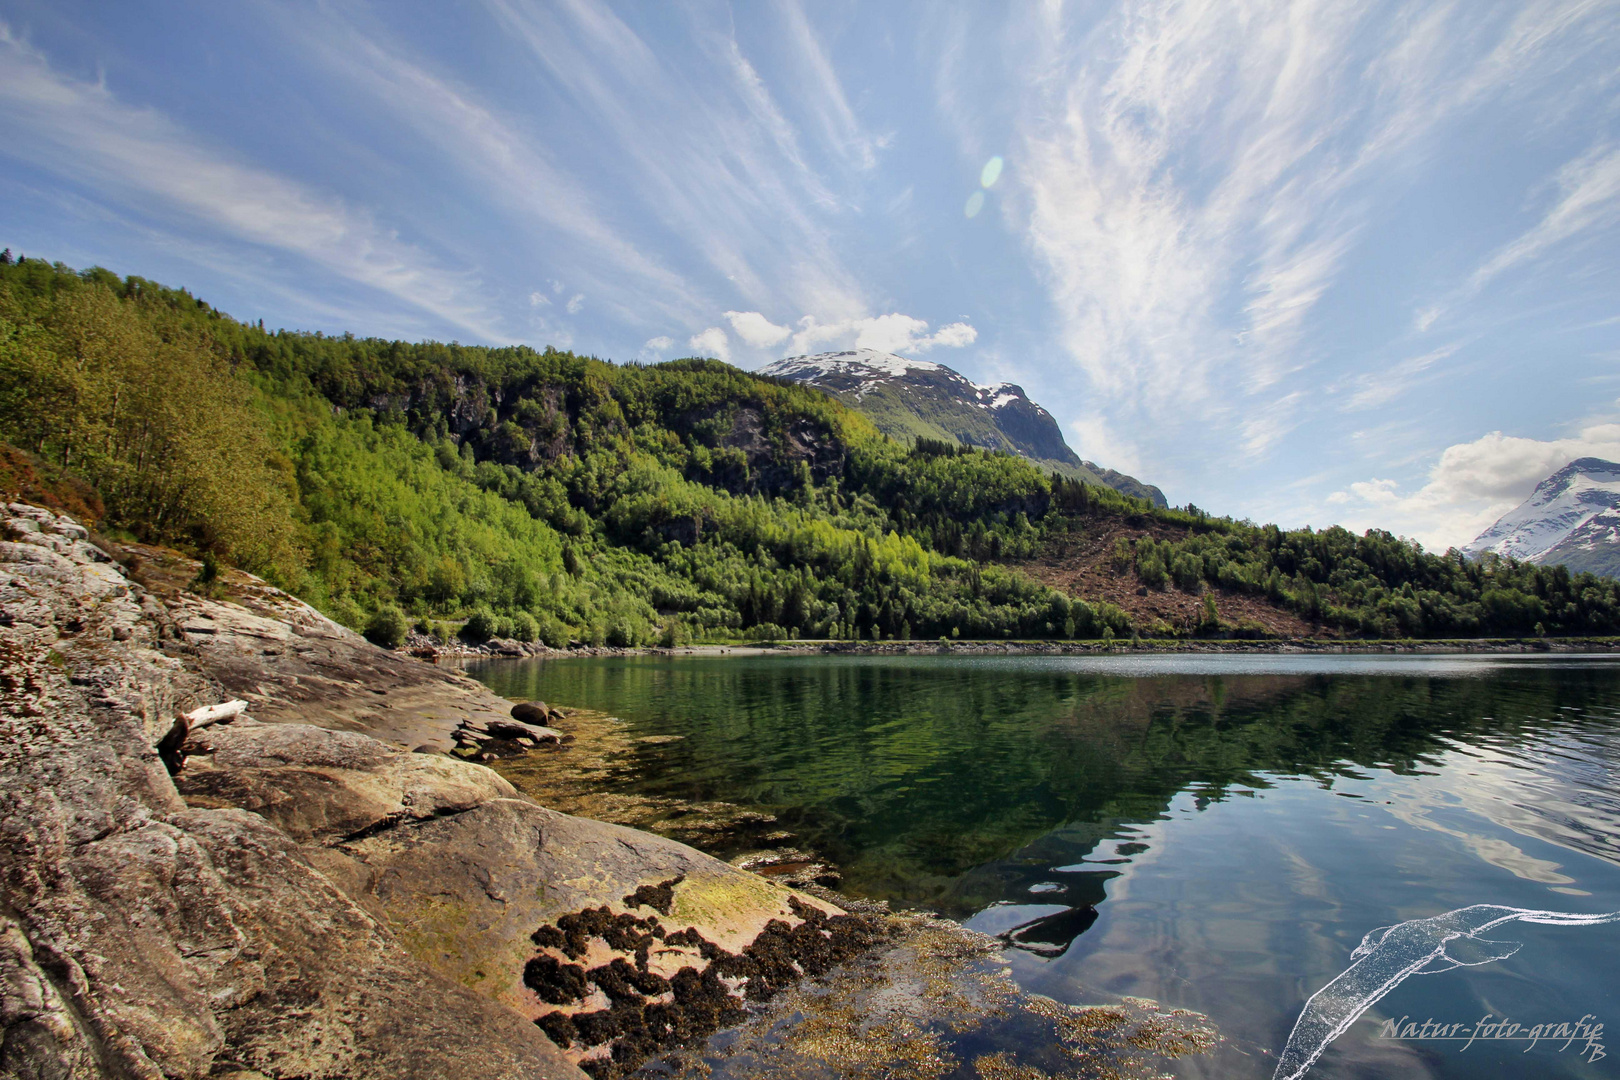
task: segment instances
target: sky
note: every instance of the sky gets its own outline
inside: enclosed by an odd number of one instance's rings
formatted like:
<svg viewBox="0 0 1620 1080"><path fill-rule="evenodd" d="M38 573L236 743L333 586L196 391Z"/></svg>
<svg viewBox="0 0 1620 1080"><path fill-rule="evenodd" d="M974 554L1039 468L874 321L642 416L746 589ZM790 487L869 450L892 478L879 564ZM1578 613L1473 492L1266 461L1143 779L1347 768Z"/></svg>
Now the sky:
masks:
<svg viewBox="0 0 1620 1080"><path fill-rule="evenodd" d="M1205 0L995 4L764 0L746 2L272 2L118 4L0 0L0 242L23 254L181 285L235 317L277 327L395 338L552 345L621 362L710 355L749 369L794 354L867 346L948 364L979 383L1014 381L1053 414L1080 456L1160 485L1171 502L1288 526L1384 528L1437 550L1464 544L1574 456L1620 457L1620 1Z"/></svg>

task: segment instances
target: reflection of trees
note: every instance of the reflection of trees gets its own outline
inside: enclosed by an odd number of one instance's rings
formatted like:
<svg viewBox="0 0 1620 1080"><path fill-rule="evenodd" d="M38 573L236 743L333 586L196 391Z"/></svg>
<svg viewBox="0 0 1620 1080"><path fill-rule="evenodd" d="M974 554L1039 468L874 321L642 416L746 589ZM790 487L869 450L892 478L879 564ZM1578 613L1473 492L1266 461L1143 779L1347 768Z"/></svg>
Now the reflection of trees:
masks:
<svg viewBox="0 0 1620 1080"><path fill-rule="evenodd" d="M629 660L556 663L515 671L497 691L609 709L648 729L684 734L682 742L642 748L622 779L640 793L692 800L721 799L769 808L808 845L842 865L851 891L962 912L1007 895L1008 886L1036 883L1058 848L1073 862L1127 823L1154 820L1183 789L1217 802L1233 787L1264 788L1278 775L1307 776L1327 785L1352 770L1375 768L1403 772L1421 769L1449 745L1487 737L1511 743L1562 721L1560 710L1606 700L1615 678L1605 670L1517 668L1466 678L1355 675L1126 677L948 662L808 659ZM1090 885L1075 877L1055 903L1087 903L1112 871L1099 866Z"/></svg>

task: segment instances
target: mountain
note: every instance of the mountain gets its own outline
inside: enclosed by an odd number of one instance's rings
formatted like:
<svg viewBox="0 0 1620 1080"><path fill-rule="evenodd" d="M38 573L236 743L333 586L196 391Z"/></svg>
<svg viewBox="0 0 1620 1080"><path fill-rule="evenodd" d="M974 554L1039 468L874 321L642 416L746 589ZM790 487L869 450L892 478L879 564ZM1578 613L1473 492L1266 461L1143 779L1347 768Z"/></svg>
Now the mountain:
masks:
<svg viewBox="0 0 1620 1080"><path fill-rule="evenodd" d="M1620 577L1620 464L1594 458L1582 458L1573 461L1541 482L1528 500L1510 512L1463 549L1472 556L1492 552L1542 565L1562 565L1573 571L1584 571L1611 577Z"/></svg>
<svg viewBox="0 0 1620 1080"><path fill-rule="evenodd" d="M1161 508L1169 505L1159 488L1082 459L1068 447L1055 420L1044 408L1028 399L1021 387L1008 383L982 387L942 364L866 349L785 358L768 365L757 373L815 386L869 417L882 432L905 444L924 438L1012 452L1071 478L1114 489L1148 501Z"/></svg>

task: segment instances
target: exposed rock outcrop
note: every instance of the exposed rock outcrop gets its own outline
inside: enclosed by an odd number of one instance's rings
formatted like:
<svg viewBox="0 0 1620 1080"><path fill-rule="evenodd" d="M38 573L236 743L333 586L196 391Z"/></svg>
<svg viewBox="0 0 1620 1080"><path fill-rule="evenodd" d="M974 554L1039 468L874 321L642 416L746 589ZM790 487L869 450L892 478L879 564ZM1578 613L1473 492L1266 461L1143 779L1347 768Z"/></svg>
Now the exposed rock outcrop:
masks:
<svg viewBox="0 0 1620 1080"><path fill-rule="evenodd" d="M380 650L260 582L234 592L239 603L136 582L71 519L15 504L0 517L0 1076L161 1078L240 1074L276 1077L556 1078L619 1074L660 1044L704 1030L689 1019L649 1028L661 985L702 987L708 1017L728 1017L781 974L747 955L766 948L797 972L788 942L815 945L839 910L662 838L542 809L483 766L412 748L450 747L457 729L541 741L561 733L513 718L509 705L462 677ZM579 967L578 994L559 1004L533 988L551 963ZM595 1013L575 1023L565 1055L534 1020ZM247 707L196 711L236 697Z"/></svg>

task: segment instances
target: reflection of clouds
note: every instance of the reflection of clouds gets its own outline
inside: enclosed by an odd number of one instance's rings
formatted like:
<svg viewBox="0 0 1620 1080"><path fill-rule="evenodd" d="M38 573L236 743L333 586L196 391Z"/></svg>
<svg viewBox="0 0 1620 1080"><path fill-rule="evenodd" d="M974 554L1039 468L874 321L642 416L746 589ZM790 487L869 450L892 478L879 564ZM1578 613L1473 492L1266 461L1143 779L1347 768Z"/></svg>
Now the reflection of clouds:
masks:
<svg viewBox="0 0 1620 1080"><path fill-rule="evenodd" d="M1452 793L1417 789L1393 795L1387 808L1393 816L1411 826L1444 834L1460 840L1484 862L1509 872L1522 879L1550 885L1571 885L1575 880L1558 872L1561 864L1533 857L1506 840L1447 826L1433 819L1435 812L1463 809L1463 801ZM1495 823L1512 828L1504 822L1491 818ZM1468 807L1487 816L1479 808Z"/></svg>
<svg viewBox="0 0 1620 1080"><path fill-rule="evenodd" d="M1436 819L1465 811L1514 833L1620 864L1620 793L1616 763L1620 756L1614 731L1566 727L1539 738L1533 746L1497 742L1479 743L1441 755L1436 774L1390 793L1389 813L1407 824L1453 836L1468 845L1480 858L1521 878L1559 887L1559 892L1581 892L1561 887L1573 884L1556 862L1531 857L1508 841L1474 833Z"/></svg>

